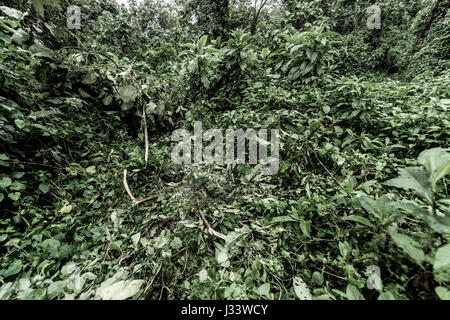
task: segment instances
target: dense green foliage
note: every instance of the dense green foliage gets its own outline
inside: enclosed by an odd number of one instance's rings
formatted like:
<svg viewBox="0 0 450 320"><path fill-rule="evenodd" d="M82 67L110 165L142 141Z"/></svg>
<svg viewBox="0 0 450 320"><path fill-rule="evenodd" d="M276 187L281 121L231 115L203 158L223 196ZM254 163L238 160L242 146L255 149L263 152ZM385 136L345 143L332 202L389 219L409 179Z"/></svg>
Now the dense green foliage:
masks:
<svg viewBox="0 0 450 320"><path fill-rule="evenodd" d="M357 0L266 1L188 0L167 4L157 0L132 1L128 10L112 0L0 0L0 299L184 299L450 299L450 110L450 0L383 1L379 4L382 13L381 29L367 28L368 8L377 2ZM192 131L194 121L202 121L204 128L258 128L281 129L280 171L273 176L254 175L251 165L174 165L171 160L171 131L181 127ZM81 31L67 28L67 7L77 5L81 10ZM137 199L155 195L154 199L133 207L123 183L123 170L128 169L128 183ZM208 233L202 214L214 230L226 236L226 241ZM146 131L149 136L149 159L145 161ZM373 265L380 269L380 277L373 275Z"/></svg>

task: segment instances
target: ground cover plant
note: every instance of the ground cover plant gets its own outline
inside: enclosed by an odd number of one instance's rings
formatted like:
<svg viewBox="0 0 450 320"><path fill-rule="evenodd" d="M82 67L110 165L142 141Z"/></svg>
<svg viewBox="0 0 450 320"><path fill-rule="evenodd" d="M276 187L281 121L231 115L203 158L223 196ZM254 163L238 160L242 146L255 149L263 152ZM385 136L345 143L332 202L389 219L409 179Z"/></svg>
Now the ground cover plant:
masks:
<svg viewBox="0 0 450 320"><path fill-rule="evenodd" d="M245 0L129 1L127 8L113 0L0 0L0 299L248 299L357 300L450 299L450 17L448 0L382 1L310 0L249 1ZM180 164L173 161L173 132L182 129L193 133L198 120L207 129L279 130L279 161L275 175L260 174L258 165L237 162Z"/></svg>

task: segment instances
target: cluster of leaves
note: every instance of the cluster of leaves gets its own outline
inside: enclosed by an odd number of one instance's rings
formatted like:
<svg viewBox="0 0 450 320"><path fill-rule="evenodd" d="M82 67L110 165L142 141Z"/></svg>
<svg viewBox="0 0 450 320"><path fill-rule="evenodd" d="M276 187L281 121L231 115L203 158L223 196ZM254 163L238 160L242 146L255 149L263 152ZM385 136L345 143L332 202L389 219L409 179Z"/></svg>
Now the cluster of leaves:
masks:
<svg viewBox="0 0 450 320"><path fill-rule="evenodd" d="M280 34L286 41L285 46L281 49L272 54L277 56L277 63L274 70L280 70L287 72L290 79L295 80L301 77L303 78L310 73L314 76L318 77L322 76L327 68L334 59L331 53L332 45L338 43L335 41L330 41L329 37L338 35L337 33L329 32L323 32L324 26L309 32L298 32L291 36L284 34Z"/></svg>

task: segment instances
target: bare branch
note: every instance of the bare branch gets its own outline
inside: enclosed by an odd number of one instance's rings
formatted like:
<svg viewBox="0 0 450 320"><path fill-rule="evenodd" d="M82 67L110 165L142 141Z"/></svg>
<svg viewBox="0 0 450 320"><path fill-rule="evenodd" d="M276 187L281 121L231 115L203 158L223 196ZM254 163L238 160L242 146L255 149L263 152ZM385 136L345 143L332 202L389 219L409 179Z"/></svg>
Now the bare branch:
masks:
<svg viewBox="0 0 450 320"><path fill-rule="evenodd" d="M133 207L138 205L139 204L149 201L154 200L158 198L158 195L154 195L144 199L139 200L134 197L128 185L127 180L127 171L126 169L124 170L123 183L125 188L133 203Z"/></svg>
<svg viewBox="0 0 450 320"><path fill-rule="evenodd" d="M148 140L148 133L146 117L145 106L143 106L143 110L144 126L144 131L145 149L145 166L147 169L148 161L148 153L149 149Z"/></svg>

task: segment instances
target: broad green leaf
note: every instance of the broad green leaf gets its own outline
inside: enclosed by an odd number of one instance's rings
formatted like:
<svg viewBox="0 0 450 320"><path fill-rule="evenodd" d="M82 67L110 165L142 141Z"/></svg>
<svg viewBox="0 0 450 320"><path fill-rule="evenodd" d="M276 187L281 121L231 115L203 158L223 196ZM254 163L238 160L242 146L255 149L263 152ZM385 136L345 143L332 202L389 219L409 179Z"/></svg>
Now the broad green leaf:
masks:
<svg viewBox="0 0 450 320"><path fill-rule="evenodd" d="M358 201L362 208L364 208L367 212L371 212L375 211L375 209L376 201L366 195L359 195L354 198L355 199Z"/></svg>
<svg viewBox="0 0 450 320"><path fill-rule="evenodd" d="M126 102L128 103L123 103L122 105L122 109L123 111L127 111L133 108L134 106L134 102Z"/></svg>
<svg viewBox="0 0 450 320"><path fill-rule="evenodd" d="M14 122L19 129L23 129L26 125L26 122L23 120L19 119L15 119Z"/></svg>
<svg viewBox="0 0 450 320"><path fill-rule="evenodd" d="M448 162L450 159L450 155L444 149L440 148L432 148L434 149L429 149L424 151L420 154L418 158L418 162L423 165L426 169L429 176L431 176L434 171L438 168L444 163Z"/></svg>
<svg viewBox="0 0 450 320"><path fill-rule="evenodd" d="M308 63L304 68L300 68L302 69L301 71L301 75L305 75L307 74L313 69L314 65L312 63L308 62Z"/></svg>
<svg viewBox="0 0 450 320"><path fill-rule="evenodd" d="M299 219L293 216L278 216L271 219L270 224L278 223L283 222L299 222Z"/></svg>
<svg viewBox="0 0 450 320"><path fill-rule="evenodd" d="M191 43L187 43L183 44L183 47L186 47L194 51L196 48L195 44Z"/></svg>
<svg viewBox="0 0 450 320"><path fill-rule="evenodd" d="M375 225L374 225L367 219L363 217L354 215L350 215L350 216L343 217L342 220L349 221L351 221L359 223L368 227L373 228L375 229Z"/></svg>
<svg viewBox="0 0 450 320"><path fill-rule="evenodd" d="M83 288L86 282L86 279L82 276L77 273L75 273L66 280L67 286L67 288L75 293L79 293Z"/></svg>
<svg viewBox="0 0 450 320"><path fill-rule="evenodd" d="M320 34L319 38L323 39L321 38L323 38L335 36L340 36L340 34L336 32L328 31L329 32L325 32L321 34Z"/></svg>
<svg viewBox="0 0 450 320"><path fill-rule="evenodd" d="M300 67L293 67L295 68L291 68L289 72L288 76L291 80L295 80L298 79L301 74L301 70Z"/></svg>
<svg viewBox="0 0 450 320"><path fill-rule="evenodd" d="M61 270L61 274L64 276L68 276L72 274L76 270L77 266L75 262L69 262L63 266Z"/></svg>
<svg viewBox="0 0 450 320"><path fill-rule="evenodd" d="M6 282L8 283L4 283L0 288L0 300L7 300L12 295L14 291L14 287L13 282Z"/></svg>
<svg viewBox="0 0 450 320"><path fill-rule="evenodd" d="M61 214L66 214L71 212L73 208L73 206L69 204L65 204L58 212Z"/></svg>
<svg viewBox="0 0 450 320"><path fill-rule="evenodd" d="M396 204L397 207L404 210L409 213L419 217L423 218L428 215L428 211L424 208L420 207L416 202L408 200L402 200Z"/></svg>
<svg viewBox="0 0 450 320"><path fill-rule="evenodd" d="M436 250L435 261L433 265L433 268L435 272L439 272L439 271L448 269L450 272L450 244L448 244Z"/></svg>
<svg viewBox="0 0 450 320"><path fill-rule="evenodd" d="M139 242L141 235L141 233L137 233L132 236L131 237L132 242L136 247Z"/></svg>
<svg viewBox="0 0 450 320"><path fill-rule="evenodd" d="M59 240L53 239L45 239L41 244L41 245L46 252L50 253L56 253L60 247L61 246L61 242Z"/></svg>
<svg viewBox="0 0 450 320"><path fill-rule="evenodd" d="M2 97L0 95L0 107L1 107L5 110L9 112L20 109L19 105L13 101Z"/></svg>
<svg viewBox="0 0 450 320"><path fill-rule="evenodd" d="M394 232L390 232L390 235L395 243L407 253L416 263L421 264L422 264L425 258L425 255L422 249L419 248L419 244L411 238L408 236Z"/></svg>
<svg viewBox="0 0 450 320"><path fill-rule="evenodd" d="M156 113L156 112L158 105L153 102L149 102L146 106L146 111L145 111L147 115L157 114Z"/></svg>
<svg viewBox="0 0 450 320"><path fill-rule="evenodd" d="M32 2L33 6L38 13L41 17L42 18L44 18L44 7L43 0L32 0Z"/></svg>
<svg viewBox="0 0 450 320"><path fill-rule="evenodd" d="M300 228L302 232L305 236L310 237L310 225L311 221L309 220L301 220L300 223Z"/></svg>
<svg viewBox="0 0 450 320"><path fill-rule="evenodd" d="M113 97L112 95L109 95L105 96L102 100L103 104L106 106L110 105L113 101Z"/></svg>
<svg viewBox="0 0 450 320"><path fill-rule="evenodd" d="M324 278L322 274L323 273L321 273L317 271L315 271L312 276L311 280L316 284L319 286L323 286L322 285L324 281Z"/></svg>
<svg viewBox="0 0 450 320"><path fill-rule="evenodd" d="M39 288L41 289L37 289L31 292L28 296L24 297L24 300L44 300L46 296L46 294L47 288Z"/></svg>
<svg viewBox="0 0 450 320"><path fill-rule="evenodd" d="M445 216L445 217L436 216L428 214L427 214L422 217L427 223L431 229L438 233L450 235L450 217Z"/></svg>
<svg viewBox="0 0 450 320"><path fill-rule="evenodd" d="M389 291L387 292L383 292L379 295L378 300L396 300L395 296L390 292Z"/></svg>
<svg viewBox="0 0 450 320"><path fill-rule="evenodd" d="M98 77L97 73L94 72L90 72L86 74L82 77L82 83L87 85L91 85L93 84L97 81Z"/></svg>
<svg viewBox="0 0 450 320"><path fill-rule="evenodd" d="M2 177L0 180L0 188L4 189L8 187L12 184L12 180L8 177Z"/></svg>
<svg viewBox="0 0 450 320"><path fill-rule="evenodd" d="M207 41L208 37L209 36L205 35L201 37L198 41L198 48L199 52L201 52L205 46Z"/></svg>
<svg viewBox="0 0 450 320"><path fill-rule="evenodd" d="M450 290L444 287L436 287L435 290L436 294L438 295L441 300L450 300Z"/></svg>
<svg viewBox="0 0 450 320"><path fill-rule="evenodd" d="M17 20L21 20L23 16L23 13L20 11L13 8L8 7L4 6L0 6L0 10L5 14L10 17Z"/></svg>
<svg viewBox="0 0 450 320"><path fill-rule="evenodd" d="M227 262L229 258L227 253L225 249L218 251L216 258L219 264L223 264Z"/></svg>
<svg viewBox="0 0 450 320"><path fill-rule="evenodd" d="M0 41L1 39L4 43L8 44L11 44L12 40L10 36L7 35L0 31Z"/></svg>
<svg viewBox="0 0 450 320"><path fill-rule="evenodd" d="M19 45L21 45L30 39L30 38L29 34L22 29L17 29L13 34L11 38L11 40Z"/></svg>
<svg viewBox="0 0 450 320"><path fill-rule="evenodd" d="M434 170L430 178L433 186L442 178L448 174L450 174L450 158L448 161L444 162Z"/></svg>
<svg viewBox="0 0 450 320"><path fill-rule="evenodd" d="M6 270L4 270L0 271L0 276L6 278L20 273L22 270L23 265L21 260L16 260L11 264L10 264Z"/></svg>
<svg viewBox="0 0 450 320"><path fill-rule="evenodd" d="M20 198L21 194L20 192L15 192L13 193L9 193L8 196L11 200L16 201Z"/></svg>
<svg viewBox="0 0 450 320"><path fill-rule="evenodd" d="M88 92L81 88L78 89L78 90L81 96L86 99L88 98L92 98L92 97Z"/></svg>
<svg viewBox="0 0 450 320"><path fill-rule="evenodd" d="M141 287L145 281L143 280L121 280L123 281L118 281L111 284L101 285L97 290L95 294L103 300L125 300L134 296L139 292Z"/></svg>
<svg viewBox="0 0 450 320"><path fill-rule="evenodd" d="M86 168L86 173L91 174L91 175L96 173L96 167L94 166L90 166Z"/></svg>
<svg viewBox="0 0 450 320"><path fill-rule="evenodd" d="M207 76L206 75L202 75L201 80L202 83L205 88L208 89L210 84L210 82Z"/></svg>
<svg viewBox="0 0 450 320"><path fill-rule="evenodd" d="M13 178L20 179L25 175L25 172L14 172L12 175Z"/></svg>
<svg viewBox="0 0 450 320"><path fill-rule="evenodd" d="M349 243L346 241L344 242L339 242L338 246L341 255L344 259L345 260L348 258L351 251L351 247Z"/></svg>
<svg viewBox="0 0 450 320"><path fill-rule="evenodd" d="M66 287L66 281L54 281L56 282L52 282L47 289L47 298L51 300L57 297L62 293L63 293Z"/></svg>
<svg viewBox="0 0 450 320"><path fill-rule="evenodd" d="M121 87L120 87L118 91L119 96L122 100L124 103L128 103L133 102L136 100L138 93L138 89L131 85L125 85Z"/></svg>
<svg viewBox="0 0 450 320"><path fill-rule="evenodd" d="M191 61L188 66L187 69L188 71L192 73L197 69L198 65L196 61Z"/></svg>
<svg viewBox="0 0 450 320"><path fill-rule="evenodd" d="M199 272L198 277L199 275L199 281L202 283L206 281L208 277L208 275L207 270L203 269Z"/></svg>
<svg viewBox="0 0 450 320"><path fill-rule="evenodd" d="M358 288L357 289L354 285L348 284L347 287L346 291L346 295L347 299L352 300L365 300L364 296L361 293Z"/></svg>
<svg viewBox="0 0 450 320"><path fill-rule="evenodd" d="M17 191L21 191L26 189L26 186L22 183L18 181L14 181L10 186L10 190Z"/></svg>
<svg viewBox="0 0 450 320"><path fill-rule="evenodd" d="M399 170L400 175L396 178L387 181L383 184L390 186L406 189L406 190L411 189L416 191L426 199L428 203L432 204L432 195L431 186L425 171L420 168L414 167L407 168L403 168Z"/></svg>
<svg viewBox="0 0 450 320"><path fill-rule="evenodd" d="M258 293L261 297L262 296L268 297L270 290L270 283L266 283L262 285L258 288Z"/></svg>
<svg viewBox="0 0 450 320"><path fill-rule="evenodd" d="M50 185L44 183L40 183L38 187L41 192L45 194L49 192L50 188Z"/></svg>
<svg viewBox="0 0 450 320"><path fill-rule="evenodd" d="M311 64L314 64L315 60L316 61L318 54L318 52L313 52L308 49L307 51L307 55L310 60Z"/></svg>

